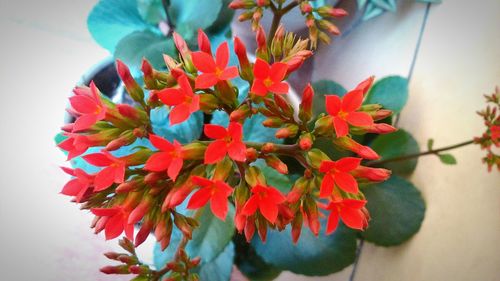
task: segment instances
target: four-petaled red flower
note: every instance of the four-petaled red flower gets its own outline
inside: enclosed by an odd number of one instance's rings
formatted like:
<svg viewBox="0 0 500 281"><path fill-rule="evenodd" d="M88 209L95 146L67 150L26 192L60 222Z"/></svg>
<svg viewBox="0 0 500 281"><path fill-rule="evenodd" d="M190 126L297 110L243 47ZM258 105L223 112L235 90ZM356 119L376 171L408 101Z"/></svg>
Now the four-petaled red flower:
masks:
<svg viewBox="0 0 500 281"><path fill-rule="evenodd" d="M96 192L104 190L111 186L114 183L123 183L125 175L126 163L125 161L121 159L114 156L105 150L100 153L96 153L90 154L83 156L83 159L89 163L95 166L102 167L106 167L95 175L94 183L94 187Z"/></svg>
<svg viewBox="0 0 500 281"><path fill-rule="evenodd" d="M242 214L246 216L250 216L254 214L258 209L263 216L271 223L274 224L276 221L278 215L279 209L278 205L285 202L286 198L282 195L280 191L273 187L258 184L251 189L252 195L245 204L242 210Z"/></svg>
<svg viewBox="0 0 500 281"><path fill-rule="evenodd" d="M288 93L289 87L287 83L282 81L285 77L287 70L287 66L285 63L277 62L273 63L271 66L265 61L257 57L253 70L255 78L250 91L252 93L259 96L265 96L269 92L280 94L284 94Z"/></svg>
<svg viewBox="0 0 500 281"><path fill-rule="evenodd" d="M233 190L228 184L220 180L210 180L202 177L196 176L192 176L191 179L193 183L201 187L201 188L193 194L189 201L187 208L190 209L197 209L203 207L210 199L210 207L214 215L223 221L225 220L228 210L228 203L227 199L231 194Z"/></svg>
<svg viewBox="0 0 500 281"><path fill-rule="evenodd" d="M319 168L319 171L325 174L322 181L320 189L320 197L325 198L331 196L335 185L346 192L353 193L357 193L359 192L357 180L349 173L360 165L361 159L362 158L346 157L336 161L322 161L322 162Z"/></svg>
<svg viewBox="0 0 500 281"><path fill-rule="evenodd" d="M72 108L69 112L76 113L78 116L75 121L73 127L73 132L82 131L88 129L96 123L96 122L104 119L106 115L106 108L101 99L99 95L99 91L93 81L90 84L90 89L86 88L75 88L74 93L76 94L69 98Z"/></svg>
<svg viewBox="0 0 500 281"><path fill-rule="evenodd" d="M186 75L182 74L178 79L179 88L166 88L155 93L161 101L165 104L173 107L169 115L170 124L172 125L180 123L188 119L190 115L194 112L198 111L200 107L200 100L199 96L194 94L190 84Z"/></svg>
<svg viewBox="0 0 500 281"><path fill-rule="evenodd" d="M220 81L228 80L238 76L238 70L236 66L227 67L229 59L229 52L228 43L226 41L217 48L215 60L210 54L202 51L192 53L192 60L195 67L202 73L195 79L195 88L200 89L210 88L215 85Z"/></svg>
<svg viewBox="0 0 500 281"><path fill-rule="evenodd" d="M149 139L153 145L160 151L153 154L147 161L145 165L145 170L156 172L167 171L168 176L174 181L175 181L183 165L182 148L181 144L175 140L172 143L166 140L161 137L150 134Z"/></svg>
<svg viewBox="0 0 500 281"><path fill-rule="evenodd" d="M74 177L74 178L67 182L60 193L69 196L74 196L77 203L80 203L83 197L91 187L95 178L91 175L87 174L84 170L80 169L73 169L65 167L61 167L62 170L68 174Z"/></svg>
<svg viewBox="0 0 500 281"><path fill-rule="evenodd" d="M363 100L363 90L354 90L347 93L342 99L338 96L334 95L326 95L326 112L333 117L333 124L337 138L345 136L349 133L349 128L348 124L361 127L373 125L373 120L371 116L364 112L356 112L361 107Z"/></svg>
<svg viewBox="0 0 500 281"><path fill-rule="evenodd" d="M82 154L87 151L87 150L92 144L86 141L87 137L84 135L82 135L68 133L63 134L69 138L66 139L57 145L59 146L58 147L68 152L67 160L71 160L73 158Z"/></svg>
<svg viewBox="0 0 500 281"><path fill-rule="evenodd" d="M350 228L362 230L366 227L368 223L368 219L364 208L366 204L367 200L343 199L337 199L332 201L327 205L325 209L330 211L327 222L326 234L329 234L335 231L338 225L339 218Z"/></svg>
<svg viewBox="0 0 500 281"><path fill-rule="evenodd" d="M246 146L242 140L243 129L241 124L237 122L230 122L227 130L223 127L218 125L208 124L204 125L204 134L208 137L216 140L209 144L205 152L205 164L212 164L217 162L224 158L227 153L231 159L241 162L246 161Z"/></svg>
<svg viewBox="0 0 500 281"><path fill-rule="evenodd" d="M98 216L105 220L105 234L106 240L113 239L121 235L124 230L127 238L133 241L134 224L128 224L128 218L131 212L127 210L122 206L116 206L112 208L92 208L91 211L94 215Z"/></svg>

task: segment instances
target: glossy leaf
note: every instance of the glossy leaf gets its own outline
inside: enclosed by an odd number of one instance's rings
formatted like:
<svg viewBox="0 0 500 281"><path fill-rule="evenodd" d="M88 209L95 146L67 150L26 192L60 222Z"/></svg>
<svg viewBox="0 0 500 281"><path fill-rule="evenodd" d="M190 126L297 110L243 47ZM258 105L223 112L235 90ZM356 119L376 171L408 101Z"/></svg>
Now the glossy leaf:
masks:
<svg viewBox="0 0 500 281"><path fill-rule="evenodd" d="M347 228L341 224L337 230L332 235L325 235L322 231L318 237L314 236L308 229L304 228L297 244L295 246L292 242L290 226L281 232L274 230L269 230L266 243L262 243L258 237L253 238L252 245L265 262L273 265L283 270L288 270L300 274L311 276L324 276L341 270L354 262L356 249L356 233L352 230ZM323 221L322 229L326 228Z"/></svg>
<svg viewBox="0 0 500 281"><path fill-rule="evenodd" d="M236 251L235 256L234 263L243 274L252 281L270 281L275 279L282 271L278 268L265 262L255 251L251 244L247 243L243 235L236 235L234 239L235 247Z"/></svg>
<svg viewBox="0 0 500 281"><path fill-rule="evenodd" d="M201 280L212 280L229 281L233 267L233 262L235 253L234 248L234 244L231 242L227 244L224 250L220 253L211 261L200 266L196 268Z"/></svg>
<svg viewBox="0 0 500 281"><path fill-rule="evenodd" d="M388 181L378 184L368 186L362 189L368 201L366 206L370 213L371 217L368 229L361 233L366 240L382 246L391 246L398 245L406 241L419 230L425 215L425 203L418 189L411 183L397 176L392 176Z"/></svg>
<svg viewBox="0 0 500 281"><path fill-rule="evenodd" d="M203 114L199 111L194 113L185 121L181 123L174 125L173 126L169 125L169 110L165 107L160 107L152 110L150 116L153 128L154 133L163 137L170 141L176 140L183 144L191 142L200 138L203 128Z"/></svg>
<svg viewBox="0 0 500 281"><path fill-rule="evenodd" d="M411 154L419 153L419 147L417 142L409 133L402 129L390 134L378 136L371 144L371 148L377 152L381 156L380 161ZM413 158L408 160L393 162L382 165L391 170L396 174L405 175L411 174L415 169L417 164L418 158Z"/></svg>
<svg viewBox="0 0 500 281"><path fill-rule="evenodd" d="M382 79L376 82L370 90L367 95L365 102L365 104L380 104L386 108L398 113L401 111L407 102L408 98L408 79L398 76L390 76Z"/></svg>
<svg viewBox="0 0 500 281"><path fill-rule="evenodd" d="M158 24L158 23L166 18L165 11L163 7L162 0L136 0L137 2L137 9L143 20L151 24Z"/></svg>

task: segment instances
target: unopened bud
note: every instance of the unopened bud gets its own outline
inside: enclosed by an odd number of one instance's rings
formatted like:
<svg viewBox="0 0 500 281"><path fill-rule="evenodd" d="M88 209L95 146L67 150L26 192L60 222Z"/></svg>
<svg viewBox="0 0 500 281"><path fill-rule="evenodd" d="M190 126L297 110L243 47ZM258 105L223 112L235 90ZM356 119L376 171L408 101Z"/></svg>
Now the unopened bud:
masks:
<svg viewBox="0 0 500 281"><path fill-rule="evenodd" d="M301 149L302 150L306 151L310 150L313 144L313 135L310 133L304 133L306 134L302 134L299 139L299 146Z"/></svg>
<svg viewBox="0 0 500 281"><path fill-rule="evenodd" d="M320 28L327 31L329 33L333 35L339 35L340 33L340 31L336 25L327 20L319 20L318 23Z"/></svg>
<svg viewBox="0 0 500 281"><path fill-rule="evenodd" d="M261 151L266 154L268 153L272 153L276 151L276 146L272 143L265 143L263 146L262 144Z"/></svg>
<svg viewBox="0 0 500 281"><path fill-rule="evenodd" d="M204 158L205 151L206 149L206 145L199 143L193 142L182 147L182 158L188 160L199 160Z"/></svg>
<svg viewBox="0 0 500 281"><path fill-rule="evenodd" d="M358 84L355 90L361 90L363 93L363 95L367 95L366 94L371 87L374 81L375 77L376 76L370 76L370 77Z"/></svg>
<svg viewBox="0 0 500 281"><path fill-rule="evenodd" d="M243 120L248 117L251 113L250 107L245 103L240 106L230 114L230 121L233 122L237 122Z"/></svg>
<svg viewBox="0 0 500 281"><path fill-rule="evenodd" d="M306 1L300 3L300 9L303 14L308 14L312 12L313 10L312 6Z"/></svg>
<svg viewBox="0 0 500 281"><path fill-rule="evenodd" d="M116 193L118 194L123 193L127 193L134 190L139 187L139 185L137 181L133 180L129 181L127 181L120 184L119 184L115 190Z"/></svg>
<svg viewBox="0 0 500 281"><path fill-rule="evenodd" d="M120 265L118 266L106 266L101 268L100 271L105 274L129 274L128 265Z"/></svg>
<svg viewBox="0 0 500 281"><path fill-rule="evenodd" d="M334 18L347 16L348 14L348 12L343 9L339 8L334 8L330 6L322 6L317 9L318 14L322 17L327 18L334 17Z"/></svg>
<svg viewBox="0 0 500 281"><path fill-rule="evenodd" d="M288 174L288 168L286 164L280 160L277 156L273 155L268 155L265 159L266 164L277 171L282 174Z"/></svg>
<svg viewBox="0 0 500 281"><path fill-rule="evenodd" d="M255 2L251 0L234 0L227 6L232 9L249 9L255 7Z"/></svg>
<svg viewBox="0 0 500 281"><path fill-rule="evenodd" d="M269 56L267 46L267 42L265 32L263 27L259 26L257 29L256 34L256 38L257 46L256 53L257 57L258 57L266 61L270 60L269 59Z"/></svg>
<svg viewBox="0 0 500 281"><path fill-rule="evenodd" d="M391 175L391 171L386 169L380 168L374 168L362 166L358 166L355 170L352 171L352 175L357 178L364 178L370 181L375 182L379 182L387 180Z"/></svg>
<svg viewBox="0 0 500 281"><path fill-rule="evenodd" d="M291 224L292 226L291 235L292 233L292 240L295 245L298 241L300 237L302 227L303 223L303 216L301 211L297 212Z"/></svg>
<svg viewBox="0 0 500 281"><path fill-rule="evenodd" d="M271 117L266 119L262 122L262 124L263 126L271 128L278 128L282 126L283 125L283 121L281 118L277 117Z"/></svg>
<svg viewBox="0 0 500 281"><path fill-rule="evenodd" d="M304 90L302 96L302 100L299 107L299 118L303 123L307 123L312 117L312 108L314 93L314 91L310 83L304 88Z"/></svg>
<svg viewBox="0 0 500 281"><path fill-rule="evenodd" d="M140 275L148 274L150 271L149 267L142 265L143 266L136 265L132 265L134 266L130 266L129 269L130 273Z"/></svg>
<svg viewBox="0 0 500 281"><path fill-rule="evenodd" d="M327 161L331 159L324 153L319 149L315 148L313 148L307 153L308 159L309 162L312 167L318 169L323 161Z"/></svg>
<svg viewBox="0 0 500 281"><path fill-rule="evenodd" d="M120 60L116 60L116 63L117 71L120 77L124 84L127 91L134 101L135 101L141 104L144 104L144 93L142 89L139 85L133 78L128 67Z"/></svg>
<svg viewBox="0 0 500 281"><path fill-rule="evenodd" d="M299 129L297 125L293 124L287 124L285 127L278 130L275 135L277 139L278 138L281 139L286 138L293 137L297 134L298 130Z"/></svg>
<svg viewBox="0 0 500 281"><path fill-rule="evenodd" d="M144 81L145 84L148 89L155 89L157 86L156 80L154 78L154 71L152 66L148 60L144 58L143 59L141 65L141 69L143 73Z"/></svg>
<svg viewBox="0 0 500 281"><path fill-rule="evenodd" d="M208 37L203 31L201 28L199 29L198 30L198 43L199 49L203 52L208 53L206 54L212 55L211 46L210 41Z"/></svg>
<svg viewBox="0 0 500 281"><path fill-rule="evenodd" d="M251 148L247 148L245 153L247 161L253 162L254 161L257 159L258 153L256 149L249 147Z"/></svg>
<svg viewBox="0 0 500 281"><path fill-rule="evenodd" d="M364 146L358 143L352 139L348 137L339 137L341 138L337 138L332 142L338 146L342 148L353 152L358 154L361 157L366 159L373 160L380 158L380 156L368 146Z"/></svg>

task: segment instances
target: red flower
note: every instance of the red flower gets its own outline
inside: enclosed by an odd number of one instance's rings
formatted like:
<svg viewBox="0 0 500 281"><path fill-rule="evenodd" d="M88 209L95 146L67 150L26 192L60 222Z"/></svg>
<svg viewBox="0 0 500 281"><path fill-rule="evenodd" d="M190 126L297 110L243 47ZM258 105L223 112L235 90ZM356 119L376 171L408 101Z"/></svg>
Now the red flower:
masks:
<svg viewBox="0 0 500 281"><path fill-rule="evenodd" d="M124 230L126 235L130 240L133 240L134 224L129 224L128 219L130 212L121 206L117 206L112 208L92 208L91 211L94 215L101 217L101 219L105 219L105 234L106 240L113 239L121 235Z"/></svg>
<svg viewBox="0 0 500 281"><path fill-rule="evenodd" d="M173 107L171 111L169 116L170 124L172 125L180 123L188 119L191 113L195 112L199 110L199 103L200 101L199 96L194 94L190 84L189 83L187 76L183 74L178 79L179 88L167 88L157 92L156 93L160 100L165 104Z"/></svg>
<svg viewBox="0 0 500 281"><path fill-rule="evenodd" d="M204 132L207 137L215 139L207 148L205 154L205 164L212 164L217 162L224 158L227 153L231 159L241 162L246 161L246 146L242 140L243 129L241 124L236 122L230 122L227 131L223 126L208 124L204 125Z"/></svg>
<svg viewBox="0 0 500 281"><path fill-rule="evenodd" d="M150 134L149 139L154 146L161 151L152 155L147 161L145 165L145 170L156 172L167 171L168 176L174 181L175 181L183 165L182 148L181 144L174 140L173 144L167 140L155 135Z"/></svg>
<svg viewBox="0 0 500 281"><path fill-rule="evenodd" d="M225 42L219 46L216 51L216 56L215 60L211 55L203 51L195 52L192 53L192 61L196 68L202 73L196 79L195 84L195 88L200 89L210 88L219 82L234 78L238 76L238 70L236 66L227 67L229 59L229 52L228 43Z"/></svg>
<svg viewBox="0 0 500 281"><path fill-rule="evenodd" d="M95 166L102 167L106 167L96 174L94 184L95 191L101 191L106 189L114 183L123 183L124 181L126 165L125 161L115 157L107 151L103 151L99 153L90 154L83 156L83 159L89 163Z"/></svg>
<svg viewBox="0 0 500 281"><path fill-rule="evenodd" d="M89 143L80 141L86 137L82 135L72 134L64 134L69 137L68 138L60 143L59 142L58 147L68 152L68 155L67 160L71 160L73 158L82 154L87 151L87 149L91 146Z"/></svg>
<svg viewBox="0 0 500 281"><path fill-rule="evenodd" d="M348 124L361 127L370 126L373 124L373 120L371 116L364 112L355 112L361 107L363 99L363 90L353 90L355 91L348 92L342 99L335 95L326 95L326 112L333 117L333 124L337 137L342 137L347 135L349 131Z"/></svg>
<svg viewBox="0 0 500 281"><path fill-rule="evenodd" d="M61 192L63 194L69 196L74 196L77 203L80 203L83 197L91 187L95 178L91 175L87 174L84 170L80 169L72 169L65 167L61 167L63 171L70 175L75 177L65 184Z"/></svg>
<svg viewBox="0 0 500 281"><path fill-rule="evenodd" d="M353 193L359 193L358 185L356 179L349 173L360 165L361 159L362 158L346 157L336 161L322 161L320 166L319 171L325 174L323 178L320 190L320 197L325 198L331 196L335 185L346 192Z"/></svg>
<svg viewBox="0 0 500 281"><path fill-rule="evenodd" d="M334 232L338 226L339 218L349 227L355 229L363 230L367 226L368 222L365 206L367 201L366 200L344 199L336 199L338 200L331 201L325 209L331 211L328 217L326 232L328 234Z"/></svg>
<svg viewBox="0 0 500 281"><path fill-rule="evenodd" d="M222 181L218 180L210 180L202 177L196 176L192 176L191 179L194 184L203 187L195 192L190 199L187 208L190 209L197 209L203 207L210 199L210 207L213 214L223 221L225 220L228 210L228 203L227 198L232 194L232 188L226 183Z"/></svg>
<svg viewBox="0 0 500 281"><path fill-rule="evenodd" d="M106 114L106 108L102 102L99 95L99 91L95 85L93 81L90 84L90 89L84 88L75 88L74 93L76 94L70 98L70 103L72 107L72 111L78 115L75 122L73 126L73 132L81 131L88 129L96 123L96 122L104 119Z"/></svg>
<svg viewBox="0 0 500 281"><path fill-rule="evenodd" d="M256 62L253 69L255 78L251 88L251 92L259 96L265 96L269 92L280 94L284 94L288 93L289 87L287 83L282 81L285 77L287 70L287 66L285 63L277 62L271 66L265 61L259 58L257 58Z"/></svg>
<svg viewBox="0 0 500 281"><path fill-rule="evenodd" d="M492 141L497 147L500 146L500 125L492 125L490 128L491 135L491 139Z"/></svg>
<svg viewBox="0 0 500 281"><path fill-rule="evenodd" d="M270 222L274 224L277 218L279 209L278 205L285 202L286 198L282 195L280 191L273 187L258 184L251 189L252 195L245 204L242 210L242 214L246 216L251 216L259 209L260 213Z"/></svg>

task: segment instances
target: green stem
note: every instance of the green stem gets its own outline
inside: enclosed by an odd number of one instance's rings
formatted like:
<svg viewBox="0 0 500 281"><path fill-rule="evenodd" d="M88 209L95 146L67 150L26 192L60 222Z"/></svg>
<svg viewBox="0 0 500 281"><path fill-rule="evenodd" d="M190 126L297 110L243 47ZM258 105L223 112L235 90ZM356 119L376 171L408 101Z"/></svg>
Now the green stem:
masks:
<svg viewBox="0 0 500 281"><path fill-rule="evenodd" d="M162 5L166 15L166 22L169 28L169 34L167 34L167 36L171 35L173 32L175 27L171 20L171 18L169 12L170 0L162 0Z"/></svg>
<svg viewBox="0 0 500 281"><path fill-rule="evenodd" d="M273 18L272 22L271 27L268 34L268 46L270 47L272 40L273 39L278 28L282 17L287 13L297 6L299 5L298 1L293 1L293 2L282 8L280 4L277 8L271 1L271 10L273 13Z"/></svg>
<svg viewBox="0 0 500 281"><path fill-rule="evenodd" d="M474 140L470 140L464 142L449 146L437 149L432 149L424 152L405 155L397 157L391 158L386 159L378 161L371 161L367 163L367 166L377 166L393 162L396 162L408 160L419 157L434 154L432 155L437 155L441 152L454 149L474 143Z"/></svg>

